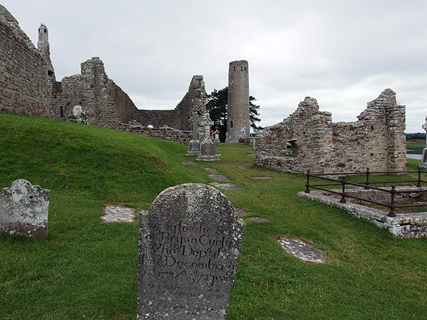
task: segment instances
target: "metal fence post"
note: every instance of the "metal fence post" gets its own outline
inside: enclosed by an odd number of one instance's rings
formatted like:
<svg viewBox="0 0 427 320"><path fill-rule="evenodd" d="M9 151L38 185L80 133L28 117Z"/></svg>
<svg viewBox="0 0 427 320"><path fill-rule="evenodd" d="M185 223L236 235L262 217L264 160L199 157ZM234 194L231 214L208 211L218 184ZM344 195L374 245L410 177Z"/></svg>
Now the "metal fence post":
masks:
<svg viewBox="0 0 427 320"><path fill-rule="evenodd" d="M391 196L390 211L388 215L390 217L395 217L396 215L394 211L395 207L394 203L395 199L396 189L395 191L395 186L393 183L392 187L391 192L390 190Z"/></svg>
<svg viewBox="0 0 427 320"><path fill-rule="evenodd" d="M310 170L307 170L306 177L307 177L306 188L305 193L310 193L309 186L309 180L310 174Z"/></svg>
<svg viewBox="0 0 427 320"><path fill-rule="evenodd" d="M340 203L346 203L345 195L345 191L346 177L344 176L341 181L342 185L342 190Z"/></svg>

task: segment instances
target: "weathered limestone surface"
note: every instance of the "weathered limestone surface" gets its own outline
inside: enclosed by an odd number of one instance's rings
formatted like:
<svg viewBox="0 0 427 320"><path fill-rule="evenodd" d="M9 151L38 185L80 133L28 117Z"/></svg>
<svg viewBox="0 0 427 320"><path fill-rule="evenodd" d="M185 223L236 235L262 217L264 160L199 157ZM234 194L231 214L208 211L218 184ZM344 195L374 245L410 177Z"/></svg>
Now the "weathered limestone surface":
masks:
<svg viewBox="0 0 427 320"><path fill-rule="evenodd" d="M53 119L83 123L111 128L118 128L125 124L135 121L146 127L151 126L157 128L168 127L184 131L182 134L166 134L167 139L182 142L188 140L179 136L185 136L190 127L188 120L193 109L201 117L205 111L206 92L203 77L198 75L192 78L188 92L174 110L142 110L138 109L128 95L112 80L108 78L102 61L97 57L87 60L81 64L81 74L66 77L60 82L56 81L53 66L50 57L50 48L47 27L42 24L38 30L38 45L37 49L26 34L20 29L18 21L12 16L4 6L0 5L0 111L30 115L40 116ZM80 121L73 111L76 106L80 106L82 113L85 117L84 121ZM163 139L163 134L156 131L147 130L143 134L148 135L152 134Z"/></svg>
<svg viewBox="0 0 427 320"><path fill-rule="evenodd" d="M304 172L308 170L321 173L361 171L369 167L371 171L391 171L406 170L406 140L404 132L405 128L405 106L397 105L395 94L391 89L385 89L378 98L368 103L367 107L358 117L358 121L346 123L342 122L333 123L331 113L320 111L316 99L307 96L299 105L296 111L280 123L265 129L263 133L257 136L255 142L255 164L282 171L297 172Z"/></svg>
<svg viewBox="0 0 427 320"><path fill-rule="evenodd" d="M21 179L13 182L10 187L2 189L0 195L0 232L19 235L27 237L32 237L41 238L47 236L48 228L48 214L50 191L39 186L33 186L30 182Z"/></svg>
<svg viewBox="0 0 427 320"><path fill-rule="evenodd" d="M167 140L178 142L187 145L189 144L192 135L190 131L185 131L172 128L167 126L163 126L159 128L154 128L143 125L135 121L131 121L126 124L120 124L116 129L146 136L154 137Z"/></svg>
<svg viewBox="0 0 427 320"><path fill-rule="evenodd" d="M52 86L52 80L48 74L48 66L45 60L25 33L20 29L18 21L11 15L5 7L0 4L0 111L45 117L49 116L48 110L49 96Z"/></svg>
<svg viewBox="0 0 427 320"><path fill-rule="evenodd" d="M228 142L241 142L250 135L249 88L249 73L248 62L244 60L230 62L229 65L228 98L227 121Z"/></svg>
<svg viewBox="0 0 427 320"><path fill-rule="evenodd" d="M236 217L234 207L224 195L213 187L201 184L185 184L166 189L154 200L148 213L141 212L140 217L138 297L138 319L196 319L201 320L226 318L229 300L236 272L245 223Z"/></svg>

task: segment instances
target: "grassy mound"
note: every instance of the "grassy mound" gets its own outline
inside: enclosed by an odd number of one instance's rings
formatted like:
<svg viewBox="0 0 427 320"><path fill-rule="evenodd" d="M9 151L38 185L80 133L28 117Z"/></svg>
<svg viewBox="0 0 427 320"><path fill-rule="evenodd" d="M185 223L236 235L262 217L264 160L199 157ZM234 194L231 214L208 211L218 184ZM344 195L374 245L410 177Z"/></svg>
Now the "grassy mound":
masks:
<svg viewBox="0 0 427 320"><path fill-rule="evenodd" d="M262 223L247 220L243 246L227 319L427 319L427 239L399 240L369 222L352 217L342 211L297 196L297 191L304 191L305 175L278 172L254 166L251 147L238 144L221 144L216 148L223 161L212 163L198 163L194 166L184 166L181 161L195 161L184 156L188 148L180 144L102 128L6 114L0 114L0 187L8 187L13 180L22 178L51 190L49 217L49 234L47 239L25 239L4 235L0 235L0 319L135 319L137 298L138 222L104 224L100 218L104 204L122 204L139 210L148 208L159 192L172 185L190 182L211 183L204 167L215 168L244 190L223 190L234 206L244 209L250 217L267 217L270 222ZM281 236L302 240L325 252L327 259L325 264L306 263L285 252L276 241ZM415 169L419 161L409 160L408 169ZM272 179L253 180L260 176L268 176Z"/></svg>

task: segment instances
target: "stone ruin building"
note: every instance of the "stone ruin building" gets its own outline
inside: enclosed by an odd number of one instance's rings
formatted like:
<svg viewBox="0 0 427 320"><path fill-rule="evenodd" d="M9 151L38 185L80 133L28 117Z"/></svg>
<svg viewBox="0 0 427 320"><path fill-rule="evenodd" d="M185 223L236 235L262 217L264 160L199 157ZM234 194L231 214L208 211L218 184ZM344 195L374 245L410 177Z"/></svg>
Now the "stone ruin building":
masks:
<svg viewBox="0 0 427 320"><path fill-rule="evenodd" d="M0 4L0 112L8 112L107 127L173 140L186 144L190 141L191 137L189 118L193 109L200 118L205 112L205 104L206 94L203 76L194 76L190 83L189 90L174 110L141 110L136 107L130 98L113 80L109 79L105 71L103 62L97 56L81 64L81 74L65 77L61 82L56 81L54 69L51 61L47 27L42 24L38 31L38 44L37 49L29 38L21 29L18 22L5 7Z"/></svg>
<svg viewBox="0 0 427 320"><path fill-rule="evenodd" d="M262 134L256 136L254 148L255 152L255 164L265 167L287 172L305 172L309 170L314 173L326 173L364 171L368 168L372 171L397 171L406 170L405 106L397 105L395 93L390 89L386 89L374 100L368 103L367 107L358 117L358 121L333 123L331 113L319 111L319 106L315 98L307 97L299 105L295 112L278 124L266 128Z"/></svg>

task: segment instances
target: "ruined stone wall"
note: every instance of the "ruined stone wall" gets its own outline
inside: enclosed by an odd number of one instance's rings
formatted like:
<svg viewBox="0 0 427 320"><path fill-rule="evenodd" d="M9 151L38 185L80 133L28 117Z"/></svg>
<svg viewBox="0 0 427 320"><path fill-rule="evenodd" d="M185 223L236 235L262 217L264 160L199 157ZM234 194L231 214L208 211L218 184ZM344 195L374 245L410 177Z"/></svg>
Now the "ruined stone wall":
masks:
<svg viewBox="0 0 427 320"><path fill-rule="evenodd" d="M185 145L188 145L192 137L192 131L187 131L179 130L166 126L158 128L152 128L141 124L134 120L126 124L120 124L117 129L124 131L142 135L147 136L173 141L181 143Z"/></svg>
<svg viewBox="0 0 427 320"><path fill-rule="evenodd" d="M36 116L48 117L48 104L49 94L51 90L51 80L48 75L48 67L45 61L26 34L21 30L17 21L1 4L0 6L0 111L4 111Z"/></svg>
<svg viewBox="0 0 427 320"><path fill-rule="evenodd" d="M78 105L82 107L82 110L88 119L87 124L113 128L119 124L119 114L115 108L114 101L110 94L109 85L111 84L105 72L103 63L99 58L95 57L81 64L81 74L63 78L61 85L61 91L56 97L56 102L52 104L56 108L56 112L52 112L57 118L68 121L73 108Z"/></svg>
<svg viewBox="0 0 427 320"><path fill-rule="evenodd" d="M161 127L166 125L180 130L190 130L190 125L191 111L194 109L200 119L206 111L205 103L207 94L206 94L203 76L199 75L195 75L191 80L188 91L176 108L172 110L138 110L138 122L146 126Z"/></svg>
<svg viewBox="0 0 427 320"><path fill-rule="evenodd" d="M42 116L46 118L83 123L111 128L120 128L124 122L136 121L145 126L151 125L156 128L162 128L166 126L185 131L190 129L189 119L193 109L200 118L205 112L206 93L203 76L194 76L191 81L189 90L174 110L139 110L125 92L107 76L103 62L97 57L87 60L81 64L81 74L66 77L60 82L56 81L53 67L50 57L47 26L41 25L38 31L39 35L38 50L25 33L21 30L18 21L0 4L0 111L4 111L30 115ZM151 131L153 136L162 137L169 140L179 141L187 144L186 133L161 133L155 130L148 130L143 133L148 136Z"/></svg>
<svg viewBox="0 0 427 320"><path fill-rule="evenodd" d="M194 76L190 84L189 90L182 100L174 110L141 110L136 107L128 95L116 84L106 74L103 63L99 58L95 57L81 64L81 74L63 78L61 85L61 93L56 95L56 102L53 104L57 110L52 113L54 118L70 121L70 115L75 105L81 106L84 113L88 119L88 124L102 126L111 128L115 128L121 123L127 123L134 120L142 125L147 126L151 125L156 128L167 126L180 130L189 130L189 120L192 109L200 110L200 115L205 109L205 105L206 93L202 76Z"/></svg>
<svg viewBox="0 0 427 320"><path fill-rule="evenodd" d="M330 112L320 112L316 99L308 97L300 103L296 111L282 122L271 127L267 127L264 132L256 137L255 146L255 164L282 171L297 172L304 172L309 171L326 173L337 172L362 171L369 167L371 171L397 171L406 169L406 150L404 130L405 126L405 107L396 104L395 92L387 88L378 98L369 103L366 110L358 117L359 121L346 123L342 122L333 123Z"/></svg>

